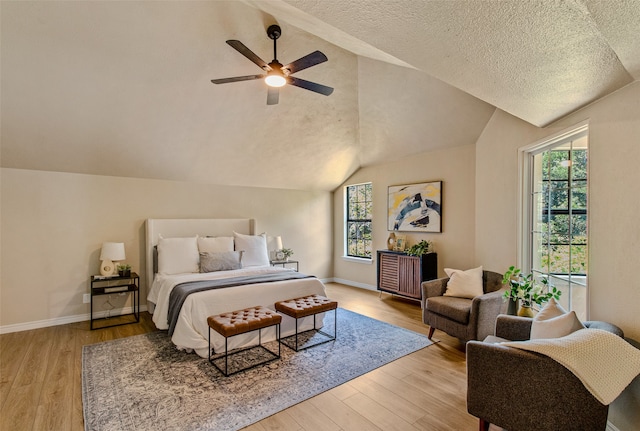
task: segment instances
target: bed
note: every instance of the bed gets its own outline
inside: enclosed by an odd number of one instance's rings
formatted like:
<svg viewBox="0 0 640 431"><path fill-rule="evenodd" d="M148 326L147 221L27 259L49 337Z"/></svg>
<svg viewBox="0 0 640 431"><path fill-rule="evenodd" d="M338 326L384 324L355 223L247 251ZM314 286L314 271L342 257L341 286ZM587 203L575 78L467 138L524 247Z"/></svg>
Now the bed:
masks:
<svg viewBox="0 0 640 431"><path fill-rule="evenodd" d="M267 235L254 235L255 223L253 219L147 219L146 224L146 259L147 303L157 329L169 331L172 341L178 349L195 352L205 359L208 355L208 316L259 305L273 309L275 302L302 296L317 294L325 296L325 287L319 279L289 269L270 266ZM229 338L229 350L257 343L258 333L250 333ZM295 321L283 315L281 336L292 335L295 330ZM211 346L216 353L224 349L224 338L212 330L211 335ZM299 321L300 330L313 329L313 319L309 317ZM263 341L275 340L275 329L262 330Z"/></svg>

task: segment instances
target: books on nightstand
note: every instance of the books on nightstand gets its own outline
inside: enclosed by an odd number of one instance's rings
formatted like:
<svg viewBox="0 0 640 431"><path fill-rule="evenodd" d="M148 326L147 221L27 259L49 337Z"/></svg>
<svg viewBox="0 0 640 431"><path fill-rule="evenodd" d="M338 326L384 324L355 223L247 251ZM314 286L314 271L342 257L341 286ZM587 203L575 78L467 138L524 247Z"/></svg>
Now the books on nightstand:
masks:
<svg viewBox="0 0 640 431"><path fill-rule="evenodd" d="M99 275L94 275L93 278L95 280L104 280L119 277L118 273L113 275L105 275L107 276Z"/></svg>

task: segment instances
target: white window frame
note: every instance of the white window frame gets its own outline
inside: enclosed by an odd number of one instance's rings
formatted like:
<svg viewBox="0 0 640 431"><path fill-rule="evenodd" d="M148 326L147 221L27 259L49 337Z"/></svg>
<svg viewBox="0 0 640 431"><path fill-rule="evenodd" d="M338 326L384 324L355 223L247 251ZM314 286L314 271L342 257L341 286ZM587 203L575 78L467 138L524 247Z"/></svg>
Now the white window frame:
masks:
<svg viewBox="0 0 640 431"><path fill-rule="evenodd" d="M569 142L577 139L582 135L588 135L589 128L588 121L584 121L569 128L531 144L518 149L518 198L517 227L517 264L526 274L532 271L531 265L532 259L531 245L532 241L531 234L533 222L531 194L533 179L533 169L531 161L531 156L541 153L550 147L555 147L565 142ZM589 308L589 291L587 287L586 298L586 318L588 318ZM587 199L587 214L589 214L590 199ZM589 275L587 270L587 286ZM586 244L590 244L589 237Z"/></svg>

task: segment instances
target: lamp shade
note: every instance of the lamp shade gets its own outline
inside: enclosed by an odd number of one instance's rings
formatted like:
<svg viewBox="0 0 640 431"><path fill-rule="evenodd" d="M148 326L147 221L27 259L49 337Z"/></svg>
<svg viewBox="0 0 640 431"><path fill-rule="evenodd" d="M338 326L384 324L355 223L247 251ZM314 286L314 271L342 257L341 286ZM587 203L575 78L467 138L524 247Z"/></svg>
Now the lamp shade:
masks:
<svg viewBox="0 0 640 431"><path fill-rule="evenodd" d="M102 246L100 260L118 261L125 260L125 252L124 243L109 242L105 242Z"/></svg>
<svg viewBox="0 0 640 431"><path fill-rule="evenodd" d="M276 238L275 236L275 243L276 245L275 249L277 250L281 250L283 247L282 239L281 236L277 236Z"/></svg>

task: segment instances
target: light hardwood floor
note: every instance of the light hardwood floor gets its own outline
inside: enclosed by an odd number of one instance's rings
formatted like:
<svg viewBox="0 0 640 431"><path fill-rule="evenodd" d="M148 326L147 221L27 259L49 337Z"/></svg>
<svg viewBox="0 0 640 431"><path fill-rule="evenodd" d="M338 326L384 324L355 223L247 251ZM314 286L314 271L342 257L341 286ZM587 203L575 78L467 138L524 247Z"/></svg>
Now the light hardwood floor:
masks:
<svg viewBox="0 0 640 431"><path fill-rule="evenodd" d="M478 428L477 420L466 412L466 374L463 347L457 340L437 330L434 336L436 344L402 358L261 421L245 429L251 431L386 430L474 430ZM148 332L155 330L149 314L142 313L141 323L91 331L87 322L0 335L0 430L14 430L83 430L81 390L81 346ZM422 323L419 303L383 294L380 299L377 292L331 283L327 287L327 296L337 300L341 307L427 335L428 327Z"/></svg>

